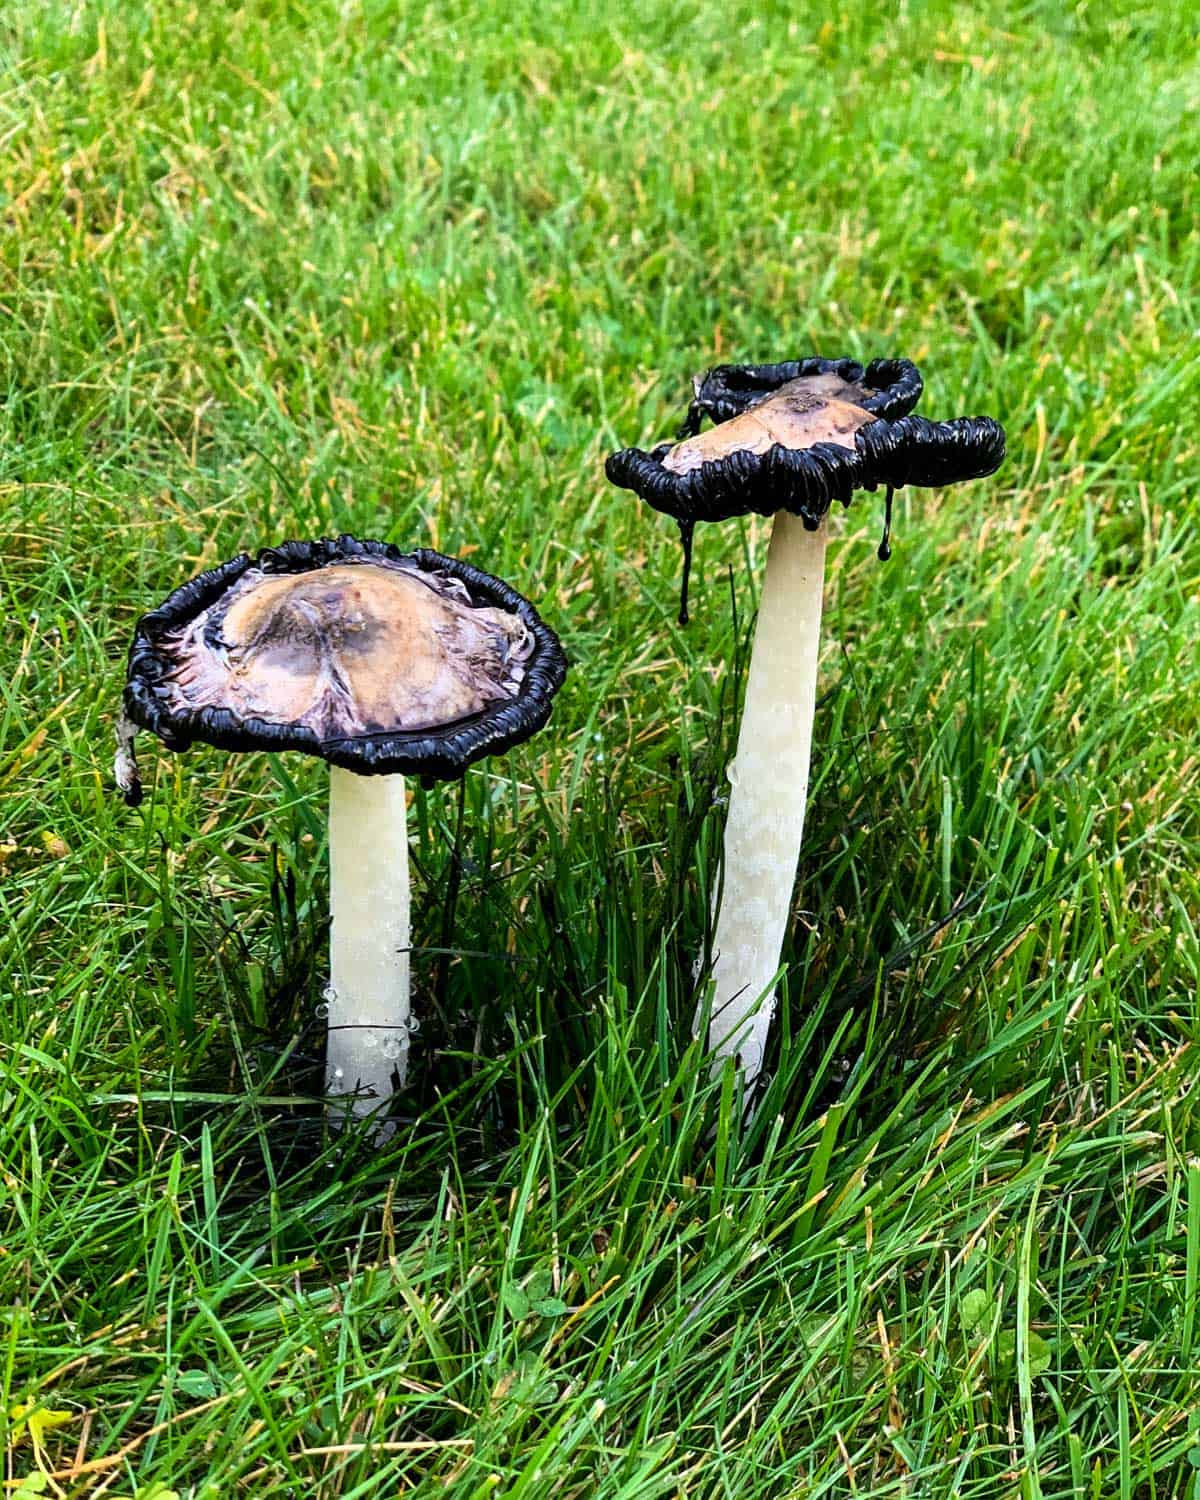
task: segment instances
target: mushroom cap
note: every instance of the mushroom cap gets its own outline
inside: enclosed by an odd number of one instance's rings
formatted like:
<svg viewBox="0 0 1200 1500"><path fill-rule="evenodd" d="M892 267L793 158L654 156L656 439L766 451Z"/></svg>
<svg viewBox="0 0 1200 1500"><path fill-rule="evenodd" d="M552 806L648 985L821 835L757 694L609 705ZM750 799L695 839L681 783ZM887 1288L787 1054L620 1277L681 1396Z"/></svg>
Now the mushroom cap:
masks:
<svg viewBox="0 0 1200 1500"><path fill-rule="evenodd" d="M787 508L814 529L835 499L848 505L855 490L949 483L992 473L1004 457L1004 429L988 416L934 423L908 414L922 392L921 375L908 360L879 360L864 368L853 361L812 358L778 365L720 366L699 381L679 443L661 445L648 452L632 447L609 456L606 476L686 526L701 520L721 520L752 512L768 515ZM701 433L699 424L707 415L718 425Z"/></svg>
<svg viewBox="0 0 1200 1500"><path fill-rule="evenodd" d="M170 749L184 750L197 739L229 750L298 749L359 773L456 777L476 760L525 740L545 723L567 667L562 647L529 602L498 578L426 548L407 554L388 544L343 536L335 540L292 542L234 559L186 583L137 623L130 653L124 704L129 721L158 735Z"/></svg>

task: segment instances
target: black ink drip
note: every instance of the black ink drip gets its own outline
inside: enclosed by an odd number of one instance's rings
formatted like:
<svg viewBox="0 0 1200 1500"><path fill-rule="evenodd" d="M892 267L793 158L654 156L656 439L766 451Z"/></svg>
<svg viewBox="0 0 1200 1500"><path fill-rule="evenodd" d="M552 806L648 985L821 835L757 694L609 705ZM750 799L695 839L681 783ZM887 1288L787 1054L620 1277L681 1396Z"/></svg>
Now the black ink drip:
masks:
<svg viewBox="0 0 1200 1500"><path fill-rule="evenodd" d="M877 553L879 561L887 561L892 554L890 542L890 536L892 520L893 494L893 487L889 485L886 492L884 529Z"/></svg>
<svg viewBox="0 0 1200 1500"><path fill-rule="evenodd" d="M689 576L692 562L692 546L695 521L680 521L678 523L683 554L683 567L678 620L680 625L689 624L688 601Z"/></svg>

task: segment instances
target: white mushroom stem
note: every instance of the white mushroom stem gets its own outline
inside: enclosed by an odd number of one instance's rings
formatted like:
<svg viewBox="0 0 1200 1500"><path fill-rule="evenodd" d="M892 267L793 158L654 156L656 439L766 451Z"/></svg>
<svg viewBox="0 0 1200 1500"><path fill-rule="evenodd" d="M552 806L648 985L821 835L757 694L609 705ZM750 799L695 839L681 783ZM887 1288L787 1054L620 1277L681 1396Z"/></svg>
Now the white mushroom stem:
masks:
<svg viewBox="0 0 1200 1500"><path fill-rule="evenodd" d="M736 757L728 772L731 789L724 839L723 880L714 936L709 1047L718 1066L728 1057L738 1057L747 1090L758 1076L775 1004L774 992L789 917L805 816L816 687L827 526L809 532L797 516L781 510L775 518L757 623Z"/></svg>
<svg viewBox="0 0 1200 1500"><path fill-rule="evenodd" d="M410 999L410 900L405 783L403 776L363 776L333 766L330 773L329 836L332 915L326 1063L326 1092L331 1121L341 1123L385 1110L394 1092L405 1083L409 1043ZM382 1114L371 1132L376 1140L386 1140L393 1129Z"/></svg>

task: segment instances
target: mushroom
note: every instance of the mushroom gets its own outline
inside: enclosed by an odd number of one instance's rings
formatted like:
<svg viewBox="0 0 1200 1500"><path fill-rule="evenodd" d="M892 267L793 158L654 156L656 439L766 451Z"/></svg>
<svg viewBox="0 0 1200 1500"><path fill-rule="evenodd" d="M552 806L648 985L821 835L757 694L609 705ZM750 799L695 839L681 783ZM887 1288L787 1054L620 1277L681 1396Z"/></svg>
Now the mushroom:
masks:
<svg viewBox="0 0 1200 1500"><path fill-rule="evenodd" d="M410 1029L410 903L405 775L416 774L426 783L461 777L471 763L524 741L545 724L567 668L561 645L528 601L501 580L428 548L406 553L391 545L345 535L334 540L294 541L236 558L187 582L137 623L130 652L115 764L116 783L130 806L142 800L133 743L138 727L152 731L174 752L201 741L232 751L298 749L330 763L329 833L332 911L326 1085L332 1123L373 1116L372 1139L388 1138L387 1104L406 1076Z"/></svg>
<svg viewBox="0 0 1200 1500"><path fill-rule="evenodd" d="M878 557L889 557L893 491L907 484L932 486L988 475L1003 461L1006 436L998 423L984 416L936 423L909 414L923 391L920 373L908 360L876 360L865 368L851 359L813 358L770 365L720 366L699 379L679 441L650 450L626 449L607 458L606 475L677 521L685 549L680 622L687 623L687 586L693 525L748 514L775 515L735 758L728 772L731 788L724 840L722 889L715 918L709 1046L716 1065L735 1057L748 1092L761 1069L800 849L808 784L827 530L824 521L834 499L848 505L855 490L886 487L885 523ZM706 416L716 425L700 430Z"/></svg>

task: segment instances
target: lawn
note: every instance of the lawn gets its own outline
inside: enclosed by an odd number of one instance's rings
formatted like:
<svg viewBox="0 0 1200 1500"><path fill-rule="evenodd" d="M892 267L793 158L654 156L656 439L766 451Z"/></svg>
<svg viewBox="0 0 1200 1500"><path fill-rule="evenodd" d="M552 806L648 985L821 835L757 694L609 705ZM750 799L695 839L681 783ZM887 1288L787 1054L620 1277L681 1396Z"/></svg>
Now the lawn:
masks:
<svg viewBox="0 0 1200 1500"><path fill-rule="evenodd" d="M404 5L394 0L9 0L0 18L0 1421L7 1421L5 1494L188 1497L923 1497L1185 1500L1200 1495L1200 532L1195 525L1200 395L1197 30L1182 4L900 4L895 7ZM112 791L112 732L132 622L181 580L247 547L344 531L453 552L514 582L562 634L573 668L545 733L468 773L458 853L456 788L413 789L416 1042L401 1131L383 1150L323 1139L318 1094L328 893L325 767L305 757L143 750L147 802L130 812ZM915 358L931 416L992 413L1009 429L1009 460L991 480L898 496L892 561L876 561L882 502L864 495L834 522L810 809L768 1090L748 1121L690 1043L691 959L702 948L767 527L760 519L699 528L690 627L677 625L675 527L602 478L606 452L670 434L700 368L813 353Z"/></svg>

